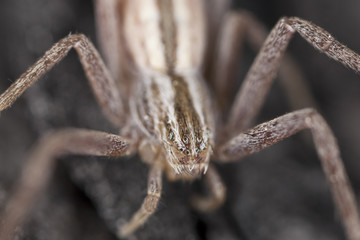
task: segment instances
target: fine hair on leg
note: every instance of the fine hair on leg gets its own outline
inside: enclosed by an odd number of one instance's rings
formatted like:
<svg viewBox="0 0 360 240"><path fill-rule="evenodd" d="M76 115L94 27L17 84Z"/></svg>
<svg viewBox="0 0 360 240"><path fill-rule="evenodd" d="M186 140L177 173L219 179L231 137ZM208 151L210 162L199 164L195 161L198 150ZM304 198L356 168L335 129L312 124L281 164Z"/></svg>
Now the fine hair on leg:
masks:
<svg viewBox="0 0 360 240"><path fill-rule="evenodd" d="M8 198L6 206L1 215L0 232L0 240L8 240L12 239L16 227L22 223L31 210L41 192L45 187L49 181L55 162L60 156L72 154L81 155L104 156L121 156L127 154L130 144L129 140L116 135L92 130L76 129L63 129L50 134L42 138L29 156L29 158L26 162L13 193Z"/></svg>
<svg viewBox="0 0 360 240"><path fill-rule="evenodd" d="M77 34L73 35L70 35L62 39L55 44L33 65L14 82L4 93L0 95L0 111L1 111L7 108L29 87L39 79L53 67L57 63L63 59L73 47L79 54L80 60L94 93L103 111L110 121L117 126L121 126L127 121L124 118L124 108L123 103L115 82L106 67L96 49L87 37L82 34Z"/></svg>
<svg viewBox="0 0 360 240"><path fill-rule="evenodd" d="M327 180L329 184L347 236L352 240L360 239L360 225L358 211L353 191L351 187L342 161L337 143L333 134L325 120L314 109L305 109L292 112L272 120L259 125L236 136L231 139L219 148L218 155L219 162L232 162L268 147L304 129L310 129L312 134L317 152L322 164Z"/></svg>
<svg viewBox="0 0 360 240"><path fill-rule="evenodd" d="M265 97L268 92L276 73L280 66L282 58L289 42L294 33L297 32L314 47L335 60L356 71L360 71L360 56L333 38L328 32L312 23L295 17L283 18L277 23L268 36L260 51L246 76L244 81L234 100L226 127L226 135L234 136L249 127L260 108L263 104Z"/></svg>

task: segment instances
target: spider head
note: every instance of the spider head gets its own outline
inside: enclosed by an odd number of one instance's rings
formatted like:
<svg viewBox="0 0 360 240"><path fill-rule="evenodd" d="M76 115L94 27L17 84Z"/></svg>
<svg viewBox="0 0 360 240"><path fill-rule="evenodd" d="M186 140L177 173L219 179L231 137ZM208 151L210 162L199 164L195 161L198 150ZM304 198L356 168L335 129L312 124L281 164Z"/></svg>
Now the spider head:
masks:
<svg viewBox="0 0 360 240"><path fill-rule="evenodd" d="M202 135L199 131L198 133L194 132L185 134L177 134L171 131L169 131L166 142L164 140L164 147L167 153L167 160L170 166L174 169L177 174L183 174L198 175L205 174L208 168L211 152L212 154L212 147L209 138L209 134L207 130Z"/></svg>

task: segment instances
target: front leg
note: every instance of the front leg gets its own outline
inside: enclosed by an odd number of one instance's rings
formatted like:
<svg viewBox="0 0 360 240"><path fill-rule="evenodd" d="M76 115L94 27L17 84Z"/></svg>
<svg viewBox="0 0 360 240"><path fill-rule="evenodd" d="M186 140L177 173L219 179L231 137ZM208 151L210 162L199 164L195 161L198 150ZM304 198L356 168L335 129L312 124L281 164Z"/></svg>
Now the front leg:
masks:
<svg viewBox="0 0 360 240"><path fill-rule="evenodd" d="M95 95L103 110L107 117L117 126L122 126L125 122L124 106L115 82L107 69L95 47L93 45L88 38L81 34L75 34L64 38L58 42L50 49L32 66L13 83L0 97L0 111L1 111L7 108L29 87L47 72L57 63L63 59L73 47L79 55L82 65Z"/></svg>
<svg viewBox="0 0 360 240"><path fill-rule="evenodd" d="M71 154L75 154L99 156L120 156L129 153L130 142L129 140L116 135L96 131L79 129L68 129L58 131L47 136L40 141L26 162L19 180L13 193L8 200L0 219L0 240L10 240L15 232L15 228L21 224L29 213L42 191L48 183L56 159L60 156Z"/></svg>
<svg viewBox="0 0 360 240"><path fill-rule="evenodd" d="M232 162L268 147L304 129L310 129L312 133L317 152L319 156L333 195L335 202L340 214L348 239L352 240L356 240L360 239L360 224L358 211L353 191L351 187L341 159L338 146L332 132L325 121L315 110L309 109L304 109L287 114L265 123L259 125L236 136L220 147L217 152L219 161L226 162Z"/></svg>
<svg viewBox="0 0 360 240"><path fill-rule="evenodd" d="M246 11L230 11L225 15L220 33L218 42L216 46L216 53L212 64L211 73L209 77L214 90L221 113L227 113L229 109L234 91L233 87L236 83L237 68L242 50L243 40L249 44L253 51L258 52L264 43L268 34L265 26L253 15ZM293 59L289 54L285 54L284 58L279 67L279 80L283 87L291 108L294 109L299 109L310 106L315 107L315 101L311 95L304 75Z"/></svg>
<svg viewBox="0 0 360 240"><path fill-rule="evenodd" d="M326 54L333 59L342 63L346 66L358 72L360 69L360 56L336 40L325 30L307 21L294 17L289 18L282 18L273 29L267 38L248 73L238 93L232 106L227 125L227 135L233 136L248 128L262 105L276 73L280 66L281 60L289 42L294 33L297 32L306 40L317 49ZM232 132L235 128L238 132Z"/></svg>

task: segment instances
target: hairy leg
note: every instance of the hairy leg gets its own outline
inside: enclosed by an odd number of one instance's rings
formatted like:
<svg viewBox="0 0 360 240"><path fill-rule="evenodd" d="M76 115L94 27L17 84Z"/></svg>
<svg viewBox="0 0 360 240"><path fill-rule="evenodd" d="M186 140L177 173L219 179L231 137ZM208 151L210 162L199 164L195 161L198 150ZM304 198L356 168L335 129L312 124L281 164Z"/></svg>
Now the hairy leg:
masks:
<svg viewBox="0 0 360 240"><path fill-rule="evenodd" d="M22 223L34 204L38 196L47 184L51 175L55 160L60 156L71 154L75 154L101 156L119 156L127 154L129 149L130 144L129 140L116 135L106 133L97 131L78 129L66 129L55 132L44 137L38 144L30 155L29 159L24 166L23 171L13 193L10 197L1 216L0 235L0 240L12 239L15 228Z"/></svg>
<svg viewBox="0 0 360 240"><path fill-rule="evenodd" d="M247 75L238 93L232 106L227 125L227 131L228 135L233 136L245 129L248 128L255 116L258 112L264 101L266 95L279 67L285 50L293 34L297 32L317 49L326 54L330 57L340 62L356 71L360 71L360 56L333 38L327 31L307 21L294 17L289 18L282 18L273 29L266 40Z"/></svg>
<svg viewBox="0 0 360 240"><path fill-rule="evenodd" d="M210 191L210 195L206 197L196 195L191 199L191 203L194 208L200 211L210 211L215 209L222 205L224 203L226 196L226 188L216 170L214 166L210 165L208 170L204 177L205 179L206 184L208 187Z"/></svg>
<svg viewBox="0 0 360 240"><path fill-rule="evenodd" d="M259 21L251 14L245 11L230 11L224 18L223 26L219 35L219 39L213 64L212 74L210 74L212 85L218 100L219 107L223 114L227 112L231 103L232 97L234 93L233 88L235 85L237 67L239 64L239 58L244 40L248 43L253 50L257 52L263 44L268 34L268 32L263 24ZM290 55L286 54L279 68L279 78L280 82L284 88L291 108L298 109L311 106L315 108L316 104L311 95L304 75Z"/></svg>
<svg viewBox="0 0 360 240"><path fill-rule="evenodd" d="M80 34L71 35L59 41L49 50L32 66L15 81L0 97L0 111L1 111L7 108L29 87L47 72L57 63L63 59L73 47L78 53L82 64L93 91L105 114L115 125L120 126L124 124L126 120L123 113L124 109L123 103L115 82L111 76L94 46L84 35Z"/></svg>
<svg viewBox="0 0 360 240"><path fill-rule="evenodd" d="M119 227L118 233L120 237L124 237L128 236L138 229L142 225L143 225L150 216L154 213L156 209L161 195L162 185L163 159L159 158L160 159L156 159L151 168L148 179L148 189L147 194L140 209L136 212L128 223L124 225Z"/></svg>
<svg viewBox="0 0 360 240"><path fill-rule="evenodd" d="M338 146L332 132L323 118L313 109L304 109L287 114L265 123L259 125L236 136L221 146L217 152L219 161L226 162L232 162L268 147L304 129L310 129L313 137L317 152L319 156L336 204L340 214L347 235L350 240L360 239L360 224L358 211L353 191L351 187L341 159Z"/></svg>

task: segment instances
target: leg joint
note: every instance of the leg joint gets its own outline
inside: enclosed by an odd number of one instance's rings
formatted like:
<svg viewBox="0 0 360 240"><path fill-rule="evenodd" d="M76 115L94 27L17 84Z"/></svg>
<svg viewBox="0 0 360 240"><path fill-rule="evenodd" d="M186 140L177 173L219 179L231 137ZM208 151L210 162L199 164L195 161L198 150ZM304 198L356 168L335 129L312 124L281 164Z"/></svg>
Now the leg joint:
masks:
<svg viewBox="0 0 360 240"><path fill-rule="evenodd" d="M148 195L144 200L142 207L147 213L153 213L156 209L158 204L159 198L159 196L155 195Z"/></svg>

